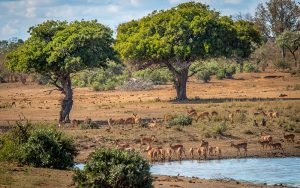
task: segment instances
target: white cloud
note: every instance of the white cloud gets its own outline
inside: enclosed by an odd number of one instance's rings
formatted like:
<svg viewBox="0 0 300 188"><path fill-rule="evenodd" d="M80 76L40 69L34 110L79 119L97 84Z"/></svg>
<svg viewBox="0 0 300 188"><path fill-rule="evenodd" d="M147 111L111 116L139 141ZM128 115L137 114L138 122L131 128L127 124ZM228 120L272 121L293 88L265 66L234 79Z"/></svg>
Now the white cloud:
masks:
<svg viewBox="0 0 300 188"><path fill-rule="evenodd" d="M117 5L110 5L107 7L107 11L112 13L116 13L116 12L120 11L121 7Z"/></svg>
<svg viewBox="0 0 300 188"><path fill-rule="evenodd" d="M140 0L130 0L130 3L134 6L138 6L140 4Z"/></svg>
<svg viewBox="0 0 300 188"><path fill-rule="evenodd" d="M241 0L224 0L224 3L234 4L238 4L241 3Z"/></svg>
<svg viewBox="0 0 300 188"><path fill-rule="evenodd" d="M2 27L1 31L2 35L9 36L11 36L15 34L18 30L15 28L10 25L12 24L7 24L3 27Z"/></svg>

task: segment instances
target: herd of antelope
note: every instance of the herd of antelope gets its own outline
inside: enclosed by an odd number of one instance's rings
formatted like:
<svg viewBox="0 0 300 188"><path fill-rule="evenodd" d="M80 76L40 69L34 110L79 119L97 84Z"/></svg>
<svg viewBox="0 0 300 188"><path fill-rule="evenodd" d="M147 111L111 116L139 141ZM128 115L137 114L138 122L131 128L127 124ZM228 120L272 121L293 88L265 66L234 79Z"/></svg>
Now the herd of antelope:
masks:
<svg viewBox="0 0 300 188"><path fill-rule="evenodd" d="M217 146L213 146L209 144L209 142L203 139L200 142L197 147L191 147L187 149L181 144L175 144L171 143L167 146L157 145L153 147L153 143L158 141L155 135L150 136L152 137L147 137L141 136L140 140L140 150L143 145L147 145L145 149L140 151L146 152L148 157L151 162L158 161L182 160L183 157L191 159L207 159L208 156L215 157L219 158L222 157L222 151L221 147ZM261 135L258 142L264 151L268 147L272 150L279 150L284 153L283 147L282 143L278 142L273 142L273 137L270 135ZM237 152L237 156L239 157L242 155L247 156L248 149L248 145L247 141L243 141L238 143L230 142L230 147L235 148ZM116 143L117 148L122 150L129 151L136 151L136 149L128 144L124 144ZM284 132L283 137L288 143L294 143L295 139L295 134L285 134Z"/></svg>

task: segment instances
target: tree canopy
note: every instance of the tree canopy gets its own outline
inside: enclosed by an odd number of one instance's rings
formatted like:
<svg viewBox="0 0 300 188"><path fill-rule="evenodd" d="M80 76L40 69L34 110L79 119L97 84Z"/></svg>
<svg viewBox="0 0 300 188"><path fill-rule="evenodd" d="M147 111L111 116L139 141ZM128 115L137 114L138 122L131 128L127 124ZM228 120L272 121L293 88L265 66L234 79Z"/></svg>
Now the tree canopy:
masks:
<svg viewBox="0 0 300 188"><path fill-rule="evenodd" d="M136 67L141 68L149 66L161 66L166 67L172 72L174 84L177 92L177 99L186 99L186 84L188 77L193 75L188 75L190 65L195 60L221 56L230 57L236 54L245 56L252 52L252 39L253 31L249 27L245 30L244 26L251 26L246 21L235 24L233 20L229 17L224 16L220 16L219 12L210 9L208 6L201 3L190 2L181 4L168 10L155 11L147 16L139 20L135 20L119 25L117 32L117 37L115 47L119 52L124 61ZM239 47L247 48L247 52L244 50L237 51L238 46Z"/></svg>
<svg viewBox="0 0 300 188"><path fill-rule="evenodd" d="M300 47L300 31L293 31L295 32L290 31L286 31L284 32L276 38L276 43L281 47L283 47L289 50L289 52L293 55L294 59L295 66L297 66L297 63L296 52Z"/></svg>
<svg viewBox="0 0 300 188"><path fill-rule="evenodd" d="M19 46L18 48L7 55L7 59L6 66L11 70L17 72L39 73L49 78L54 86L65 94L65 98L62 104L60 117L60 121L69 121L69 115L73 102L72 98L73 96L71 85L70 74L84 69L96 67L105 67L108 60L115 59L115 53L112 47L113 40L112 35L113 31L109 28L101 24L94 20L95 21L76 21L68 23L64 21L47 21L29 29L30 37L25 41L24 45Z"/></svg>

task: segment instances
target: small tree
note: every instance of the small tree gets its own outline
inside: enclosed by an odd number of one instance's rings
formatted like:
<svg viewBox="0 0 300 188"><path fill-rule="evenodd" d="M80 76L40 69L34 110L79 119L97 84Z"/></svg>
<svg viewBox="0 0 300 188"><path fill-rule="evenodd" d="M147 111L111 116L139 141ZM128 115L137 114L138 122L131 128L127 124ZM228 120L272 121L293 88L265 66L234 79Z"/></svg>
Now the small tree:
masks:
<svg viewBox="0 0 300 188"><path fill-rule="evenodd" d="M189 73L189 69L193 61L210 57L225 56L231 56L237 42L236 30L233 28L234 23L230 17L222 17L217 11L210 10L208 6L200 3L189 2L181 4L169 10L155 11L151 14L139 20L135 20L119 25L117 31L117 36L115 48L118 50L122 58L128 63L140 69L151 66L167 67L173 75L173 81L176 91L178 100L183 100L187 99L186 90L187 82L189 77L193 76L196 72Z"/></svg>
<svg viewBox="0 0 300 188"><path fill-rule="evenodd" d="M286 31L284 32L276 38L276 42L281 48L285 48L289 50L289 52L293 55L294 61L295 66L297 67L297 62L296 51L299 49L300 45L300 31L296 31L294 32L290 31Z"/></svg>
<svg viewBox="0 0 300 188"><path fill-rule="evenodd" d="M112 30L96 21L77 21L69 23L58 21L47 21L29 29L30 37L24 44L12 52L8 54L6 64L9 69L13 71L20 72L38 73L49 78L51 80L51 84L64 94L64 98L61 104L59 122L69 122L69 115L73 105L73 92L71 84L70 74L84 69L96 67L106 67L106 62L110 59L114 59L114 52L112 48L113 39L112 36Z"/></svg>

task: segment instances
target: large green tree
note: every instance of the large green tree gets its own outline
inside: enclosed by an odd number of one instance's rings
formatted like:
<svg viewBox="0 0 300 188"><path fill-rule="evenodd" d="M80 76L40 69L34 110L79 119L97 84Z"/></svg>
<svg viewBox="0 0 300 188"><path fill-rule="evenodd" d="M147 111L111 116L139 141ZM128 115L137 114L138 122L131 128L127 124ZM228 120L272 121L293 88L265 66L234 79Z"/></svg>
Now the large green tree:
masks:
<svg viewBox="0 0 300 188"><path fill-rule="evenodd" d="M238 45L238 40L237 31L234 25L234 21L228 17L224 17L214 10L210 10L208 6L200 3L189 2L181 4L168 10L156 11L149 15L139 20L135 20L119 25L117 31L117 37L115 47L119 52L122 58L125 62L138 68L142 68L150 66L154 66L167 67L173 75L173 80L177 95L177 100L184 100L187 98L186 93L186 85L189 77L196 73L189 71L192 62L198 59L202 60L206 58L222 56L228 57L233 55Z"/></svg>
<svg viewBox="0 0 300 188"><path fill-rule="evenodd" d="M71 84L70 74L85 69L96 67L105 67L108 60L114 59L115 55L112 45L113 41L112 35L113 31L109 28L95 21L75 21L70 23L59 21L47 21L29 29L30 36L25 42L25 43L7 55L7 60L6 65L10 70L18 72L38 73L48 77L56 88L64 94L64 98L61 103L59 122L69 122L69 115L73 105L73 92Z"/></svg>
<svg viewBox="0 0 300 188"><path fill-rule="evenodd" d="M266 40L270 38L275 38L277 37L286 30L291 31L295 31L300 30L300 8L294 0L269 0L264 4L260 3L256 9L255 18L255 22L257 27L261 32ZM286 48L282 47L282 57L285 58L285 49Z"/></svg>
<svg viewBox="0 0 300 188"><path fill-rule="evenodd" d="M291 54L293 55L295 65L297 68L297 61L296 52L300 47L300 31L293 31L295 32L290 31L286 31L284 32L276 38L276 43L281 47L288 49Z"/></svg>

